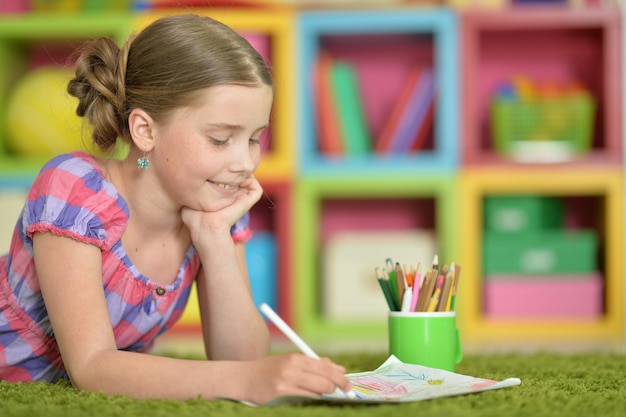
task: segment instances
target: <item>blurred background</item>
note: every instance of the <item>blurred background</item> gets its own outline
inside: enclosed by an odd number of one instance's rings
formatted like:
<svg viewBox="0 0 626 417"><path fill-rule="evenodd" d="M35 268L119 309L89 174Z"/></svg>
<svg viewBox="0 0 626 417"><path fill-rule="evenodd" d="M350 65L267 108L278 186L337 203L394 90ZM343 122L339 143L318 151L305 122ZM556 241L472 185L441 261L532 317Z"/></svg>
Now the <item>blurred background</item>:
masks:
<svg viewBox="0 0 626 417"><path fill-rule="evenodd" d="M387 305L374 270L397 262L408 272L419 267L426 272L437 254L440 266L458 266L457 322L466 351L499 349L625 349L624 225L624 55L623 8L619 0L232 0L192 1L0 0L0 253L6 253L30 183L45 161L56 154L80 148L93 152L87 127L75 114L75 103L64 90L72 74L72 53L86 39L109 35L121 44L127 36L163 14L194 12L219 19L241 33L271 65L277 83L272 125L264 141L263 159L258 175L266 194L251 213L254 234L246 254L256 304L267 302L313 346L325 350L387 350ZM160 341L162 350L201 350L198 307L192 299L180 323ZM121 144L114 157L124 158L125 148ZM284 342L273 328L277 343Z"/></svg>

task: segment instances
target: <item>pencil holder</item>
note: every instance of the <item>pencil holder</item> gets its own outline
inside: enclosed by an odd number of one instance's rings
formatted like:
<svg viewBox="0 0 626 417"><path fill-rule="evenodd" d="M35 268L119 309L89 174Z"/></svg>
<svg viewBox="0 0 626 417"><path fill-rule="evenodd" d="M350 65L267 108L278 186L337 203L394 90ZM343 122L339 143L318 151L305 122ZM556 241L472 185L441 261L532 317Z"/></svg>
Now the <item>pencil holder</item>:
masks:
<svg viewBox="0 0 626 417"><path fill-rule="evenodd" d="M391 311L388 318L389 352L403 362L441 369L454 372L457 364L461 363L463 356L459 330L456 325L456 312L395 312Z"/></svg>

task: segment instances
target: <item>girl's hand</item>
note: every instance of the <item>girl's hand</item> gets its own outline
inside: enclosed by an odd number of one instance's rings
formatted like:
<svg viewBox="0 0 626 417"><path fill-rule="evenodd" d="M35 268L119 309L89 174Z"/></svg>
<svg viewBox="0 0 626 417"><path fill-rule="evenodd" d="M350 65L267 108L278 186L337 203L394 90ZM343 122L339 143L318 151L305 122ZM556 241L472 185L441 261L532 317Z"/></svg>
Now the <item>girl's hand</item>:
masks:
<svg viewBox="0 0 626 417"><path fill-rule="evenodd" d="M245 364L245 368L249 371L243 377L242 384L244 388L242 399L257 404L263 404L275 398L289 395L313 397L317 397L323 394L332 394L337 387L345 393L353 388L345 375L345 369L341 366L334 363L327 358L317 359L311 358L299 353L279 355L271 356Z"/></svg>
<svg viewBox="0 0 626 417"><path fill-rule="evenodd" d="M249 211L259 200L263 194L263 190L260 183L252 176L241 183L232 203L216 211L205 211L195 210L188 207L183 207L182 212L182 222L189 228L192 240L195 246L200 246L203 238L209 238L212 231L220 233L229 232L231 227Z"/></svg>
<svg viewBox="0 0 626 417"><path fill-rule="evenodd" d="M236 195L235 201L229 206L219 211L226 211L230 215L229 228L254 206L260 199L262 197L263 191L262 187L258 181L253 175L240 184L238 192Z"/></svg>

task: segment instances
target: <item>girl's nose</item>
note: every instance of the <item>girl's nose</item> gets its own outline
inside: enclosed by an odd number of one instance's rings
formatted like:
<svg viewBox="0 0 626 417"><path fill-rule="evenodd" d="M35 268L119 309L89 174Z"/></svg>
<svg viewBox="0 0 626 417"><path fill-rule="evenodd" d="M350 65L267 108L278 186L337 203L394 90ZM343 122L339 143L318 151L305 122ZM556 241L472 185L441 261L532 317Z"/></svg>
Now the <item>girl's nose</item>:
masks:
<svg viewBox="0 0 626 417"><path fill-rule="evenodd" d="M237 152L234 153L232 162L233 170L238 171L249 173L253 173L256 169L259 163L260 159L260 148L257 146L251 146L247 141L241 146L237 146Z"/></svg>

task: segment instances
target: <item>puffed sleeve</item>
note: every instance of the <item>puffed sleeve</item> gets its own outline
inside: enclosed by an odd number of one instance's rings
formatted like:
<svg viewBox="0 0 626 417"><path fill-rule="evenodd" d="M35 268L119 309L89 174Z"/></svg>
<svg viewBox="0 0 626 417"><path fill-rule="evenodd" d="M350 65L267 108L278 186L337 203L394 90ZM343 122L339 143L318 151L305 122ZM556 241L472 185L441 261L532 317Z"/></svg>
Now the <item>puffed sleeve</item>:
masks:
<svg viewBox="0 0 626 417"><path fill-rule="evenodd" d="M93 244L104 250L108 250L120 239L128 223L128 208L125 201L117 192L113 184L107 181L91 156L79 152L59 156L53 159L44 166L35 180L30 190L22 218L22 230L30 241L34 232L43 231L69 237L82 242Z"/></svg>

